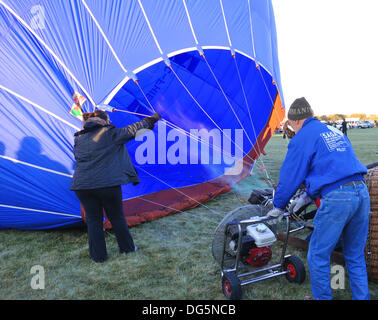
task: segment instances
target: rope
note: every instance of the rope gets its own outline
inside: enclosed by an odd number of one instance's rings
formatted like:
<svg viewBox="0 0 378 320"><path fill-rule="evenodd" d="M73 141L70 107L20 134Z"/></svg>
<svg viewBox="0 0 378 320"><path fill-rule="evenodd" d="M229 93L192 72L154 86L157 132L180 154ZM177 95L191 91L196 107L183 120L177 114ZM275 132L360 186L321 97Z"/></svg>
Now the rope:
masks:
<svg viewBox="0 0 378 320"><path fill-rule="evenodd" d="M206 142L201 139L200 139L187 131L167 120L163 119L164 122L169 126L175 129L175 128L179 131L184 133L187 136L199 142L204 143L205 143L214 150L214 144L213 146ZM144 91L141 87L138 81L134 81L137 85L143 96L147 102L149 106L151 111L155 113L156 112L151 103L147 97ZM224 151L217 147L219 150L219 151L224 153ZM226 154L228 155L231 157L233 156L230 154Z"/></svg>
<svg viewBox="0 0 378 320"><path fill-rule="evenodd" d="M215 211L209 207L200 202L186 194L177 188L174 187L162 180L145 170L141 167L136 165L136 167L143 171L157 180L168 186L169 188L174 190L188 198L192 200L200 205L204 207L210 211L218 215L219 213Z"/></svg>
<svg viewBox="0 0 378 320"><path fill-rule="evenodd" d="M232 153L225 153L225 151L214 145L211 145L205 141L203 141L196 136L176 125L164 119L163 119L170 127L178 129L181 132L193 139L202 143L205 143L214 150L214 146L220 152L222 152L227 155L231 157L232 157ZM265 169L265 166L261 167L246 153L232 140L231 140L215 122L215 121L210 118L213 122L226 137L236 146L242 151L244 156L247 155L248 158L257 165L257 167L261 170ZM152 112L156 112L151 103L147 97L145 93L141 87L138 81L134 81L138 86L139 89L143 95L143 96L147 102ZM177 78L184 87L188 93L194 100L201 109L207 114L203 109L198 102L192 95L172 68L170 67L173 72L176 76ZM252 145L254 150L257 151L256 150L253 144ZM148 115L138 114L143 116L147 116ZM129 112L130 113L139 115L135 113ZM129 111L124 111L122 110L123 112L127 112Z"/></svg>
<svg viewBox="0 0 378 320"><path fill-rule="evenodd" d="M154 201L142 198L140 198L144 201L160 206L166 208L170 208L168 209L176 211L176 213L181 213L185 214L187 213L183 211L178 209L172 208L168 206L158 203ZM206 220L210 222L211 222L213 221L207 218ZM194 216L192 217L198 218L198 216ZM201 219L203 218L202 216Z"/></svg>
<svg viewBox="0 0 378 320"><path fill-rule="evenodd" d="M253 144L247 132L244 127L235 111L230 102L227 96L219 82L217 78L207 60L204 54L202 55L201 55L205 61L211 73L214 78L227 102L235 117L239 123L241 127L245 133L249 141L253 148Z"/></svg>
<svg viewBox="0 0 378 320"><path fill-rule="evenodd" d="M141 198L143 201L157 205L175 211L175 213L181 213L185 215L187 213L181 210L170 207L148 199ZM190 217L191 219L195 218L196 219L201 219L201 221L207 220L209 223L213 223L216 224L217 222L210 219L202 216L200 217L196 215L192 215L194 216ZM194 230L193 229L192 233L207 235L213 236L213 232L205 232ZM114 235L107 230L105 229L103 229L104 232L111 236L115 238L115 235ZM185 222L185 220L183 219L178 219L180 220L173 223L175 224L178 222ZM223 218L223 213L219 213L220 216L222 214L221 218ZM167 225L165 222L165 226Z"/></svg>
<svg viewBox="0 0 378 320"><path fill-rule="evenodd" d="M195 98L191 93L189 90L179 77L172 67L173 66L169 66L169 67L172 71L176 77L183 87L187 92L196 104L203 112L213 123L222 133L225 136L236 146L234 147L238 147L238 149L242 151L243 155L248 157L252 162L254 162L254 158L253 160L246 152L245 154L244 150L237 144L226 134L224 132L219 126L204 109Z"/></svg>
<svg viewBox="0 0 378 320"><path fill-rule="evenodd" d="M267 87L266 83L261 72L260 68L257 63L256 56L255 46L253 34L253 27L252 20L251 5L250 0L248 0L248 10L250 26L251 41L252 47L252 55L255 61L256 65L257 68L263 81L265 88L268 94L271 101L273 107L273 111L276 115L278 121L280 122L280 119L274 106L274 102ZM266 174L269 184L270 182L271 187L273 187L273 182L270 177L268 173L268 170L265 170Z"/></svg>
<svg viewBox="0 0 378 320"><path fill-rule="evenodd" d="M244 198L239 195L235 192L231 190L230 191L235 197L236 198L242 203L245 204L250 204L250 202Z"/></svg>
<svg viewBox="0 0 378 320"><path fill-rule="evenodd" d="M273 183L269 175L263 160L260 155L261 155L261 147L257 137L256 131L254 126L253 123L251 115L248 101L245 93L245 89L242 81L236 59L236 55L233 55L234 61L236 68L239 80L242 90L244 98L249 115L254 134L256 143L258 148L258 158L262 163L266 177L267 181L270 185L272 187L273 187ZM274 110L274 105L273 108Z"/></svg>
<svg viewBox="0 0 378 320"><path fill-rule="evenodd" d="M210 147L215 151L218 151L228 156L232 157L232 154L225 151L218 147L219 146L209 144L206 140L203 140L197 136L196 136L182 128L165 119L161 119L165 124L171 128L176 130L182 133L186 136L194 140L203 144L205 144ZM114 108L114 111L122 112L131 114L145 117L149 117L150 115L134 112L126 110L118 109Z"/></svg>
<svg viewBox="0 0 378 320"><path fill-rule="evenodd" d="M243 152L243 155L247 155L248 158L257 165L256 161L255 161L247 154L229 137L228 137L220 127L203 108L191 93L189 90L179 77L172 67L173 66L167 66L170 68L177 79L193 100L197 105L222 133L229 138L231 142ZM172 189L197 203L217 215L219 215L219 213L176 188L170 185L147 171L140 167L136 166L137 167L155 179L163 183ZM239 123L246 134L251 144L256 151L255 147L236 113L234 110L218 80L215 75L205 57L203 57L209 69L217 83ZM252 118L250 114L249 107L246 97L244 87L241 80L240 73L235 59L235 64L237 68L238 74L239 79L242 86L243 94L247 104L247 107L256 140L257 146L259 149L258 155L261 153L261 149L257 139L256 131L253 125ZM166 120L164 120L168 126L181 132L195 140L203 143L202 140L176 125ZM141 87L138 81L134 81L137 85L143 96L147 102L149 107L152 112L156 112L154 108ZM136 115L143 116L147 116L147 115L139 113L123 110L115 109L118 111L124 112ZM271 181L269 176L266 171L265 165L261 159L266 174L269 182ZM233 192L236 196L241 202L248 203L245 199L240 198ZM180 210L169 208L178 212L183 212ZM155 204L162 206L162 204L156 203ZM150 201L145 199L144 199L146 201ZM265 81L264 83L266 88Z"/></svg>
<svg viewBox="0 0 378 320"><path fill-rule="evenodd" d="M139 81L134 81L137 85L143 95L145 99L149 105L152 111L153 112L155 113L156 112L152 105L147 97L139 84Z"/></svg>

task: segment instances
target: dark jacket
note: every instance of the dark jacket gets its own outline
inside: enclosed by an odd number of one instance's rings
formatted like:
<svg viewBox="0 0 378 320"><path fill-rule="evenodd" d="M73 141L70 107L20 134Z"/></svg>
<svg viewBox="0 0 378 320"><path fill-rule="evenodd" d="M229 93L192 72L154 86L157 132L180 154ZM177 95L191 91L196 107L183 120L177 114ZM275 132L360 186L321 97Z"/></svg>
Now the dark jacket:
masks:
<svg viewBox="0 0 378 320"><path fill-rule="evenodd" d="M131 183L136 184L140 182L136 171L131 161L130 156L125 145L126 142L135 138L136 132L141 129L150 129L152 124L144 119L143 120L122 128L117 128L113 125L103 125L93 122L88 122L84 124L84 129L76 133L75 132L74 150L76 165L70 188L72 190L92 189L115 186Z"/></svg>

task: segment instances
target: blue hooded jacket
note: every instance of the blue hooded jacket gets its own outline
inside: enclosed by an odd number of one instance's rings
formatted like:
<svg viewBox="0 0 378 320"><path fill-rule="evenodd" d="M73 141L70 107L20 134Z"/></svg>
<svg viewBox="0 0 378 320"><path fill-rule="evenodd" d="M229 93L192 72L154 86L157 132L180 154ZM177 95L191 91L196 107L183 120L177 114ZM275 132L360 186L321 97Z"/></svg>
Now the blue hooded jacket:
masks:
<svg viewBox="0 0 378 320"><path fill-rule="evenodd" d="M352 181L363 180L363 175L367 173L367 169L357 158L348 137L343 134L340 130L322 123L316 118L307 118L302 127L289 143L287 154L280 170L280 176L273 203L275 207L279 208L284 210L291 198L296 192L300 185L304 183L306 188L307 193L312 199L316 199L334 189L340 185Z"/></svg>

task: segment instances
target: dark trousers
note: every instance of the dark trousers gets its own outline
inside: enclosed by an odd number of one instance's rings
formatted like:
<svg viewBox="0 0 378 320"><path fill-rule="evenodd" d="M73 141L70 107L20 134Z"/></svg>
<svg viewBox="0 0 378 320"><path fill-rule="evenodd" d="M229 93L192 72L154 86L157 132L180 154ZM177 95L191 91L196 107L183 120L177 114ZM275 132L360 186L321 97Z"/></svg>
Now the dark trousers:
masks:
<svg viewBox="0 0 378 320"><path fill-rule="evenodd" d="M103 227L103 209L105 210L106 214L112 225L118 244L120 252L130 252L135 250L135 246L127 225L122 206L122 195L121 186L115 186L115 187L81 190L76 190L75 193L82 204L86 214L88 233L88 238L90 255L93 260L97 262L105 261L107 257L107 253Z"/></svg>

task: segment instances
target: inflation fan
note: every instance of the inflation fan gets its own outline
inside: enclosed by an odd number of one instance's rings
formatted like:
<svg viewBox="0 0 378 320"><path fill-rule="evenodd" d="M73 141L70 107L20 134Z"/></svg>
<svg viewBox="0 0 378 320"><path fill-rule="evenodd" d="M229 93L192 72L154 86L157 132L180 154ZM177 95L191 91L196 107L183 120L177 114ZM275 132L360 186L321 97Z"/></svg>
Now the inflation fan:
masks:
<svg viewBox="0 0 378 320"><path fill-rule="evenodd" d="M267 279L279 276L284 275L289 282L294 282L300 284L304 282L306 273L304 265L300 258L296 256L286 254L289 232L294 231L290 227L290 215L287 211L282 218L286 224L285 236L282 246L280 257L278 263L274 263L272 247L276 244L277 236L277 227L272 227L269 223L275 218L267 217L266 214L272 206L271 202L268 202L264 205L249 205L237 208L226 215L219 224L215 231L212 244L212 253L214 258L220 266L222 279L222 289L226 299L237 300L242 298L242 286Z"/></svg>

